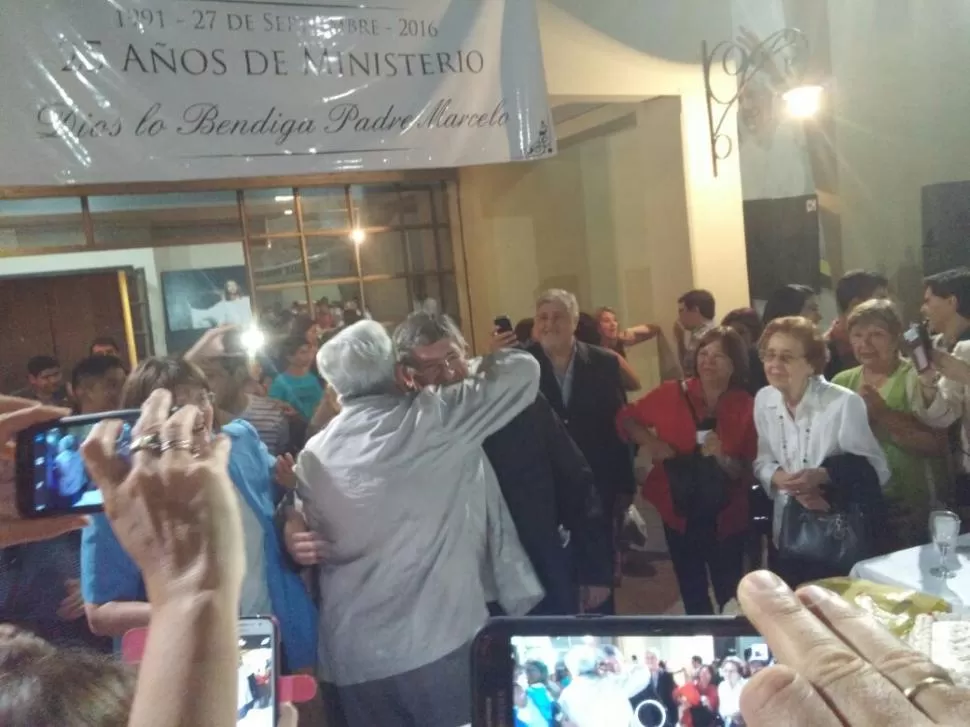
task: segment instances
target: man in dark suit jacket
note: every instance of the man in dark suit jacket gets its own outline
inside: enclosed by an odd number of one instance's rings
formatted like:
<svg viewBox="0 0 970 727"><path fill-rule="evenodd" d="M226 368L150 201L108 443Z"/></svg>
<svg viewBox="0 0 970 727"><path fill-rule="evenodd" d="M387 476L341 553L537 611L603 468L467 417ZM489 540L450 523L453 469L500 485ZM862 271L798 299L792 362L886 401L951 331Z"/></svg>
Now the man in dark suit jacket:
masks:
<svg viewBox="0 0 970 727"><path fill-rule="evenodd" d="M612 549L608 521L597 496L591 469L546 398L540 393L536 401L508 424L485 441L484 449L494 469L521 542L546 592L545 598L530 614L535 615L571 615L600 607L609 596L613 576Z"/></svg>
<svg viewBox="0 0 970 727"><path fill-rule="evenodd" d="M656 701L663 705L666 711L666 719L660 727L674 727L679 721L679 709L674 693L676 686L673 676L661 666L659 656L654 652L647 652L645 656L645 666L650 672L650 683L639 693L630 699L634 709L647 700Z"/></svg>
<svg viewBox="0 0 970 727"><path fill-rule="evenodd" d="M534 403L485 441L484 449L494 470L522 545L547 595L531 613L537 615L570 615L600 607L609 597L612 580L612 546L607 518L598 499L590 467L546 399L540 394ZM407 377L416 386L445 385L468 377L468 362L464 359L465 343L459 330L447 316L421 312L412 314L395 331L394 340ZM512 336L496 339L496 345L512 344Z"/></svg>
<svg viewBox="0 0 970 727"><path fill-rule="evenodd" d="M577 341L574 334L579 315L578 304L574 295L564 290L550 290L538 298L534 334L537 342L529 348L540 364L540 390L559 415L592 469L599 495L605 512L612 513L611 526L615 533L626 510L632 501L635 485L632 449L618 435L615 420L618 412L626 402L618 359L613 352ZM613 605L611 599L604 607L604 613L612 613Z"/></svg>

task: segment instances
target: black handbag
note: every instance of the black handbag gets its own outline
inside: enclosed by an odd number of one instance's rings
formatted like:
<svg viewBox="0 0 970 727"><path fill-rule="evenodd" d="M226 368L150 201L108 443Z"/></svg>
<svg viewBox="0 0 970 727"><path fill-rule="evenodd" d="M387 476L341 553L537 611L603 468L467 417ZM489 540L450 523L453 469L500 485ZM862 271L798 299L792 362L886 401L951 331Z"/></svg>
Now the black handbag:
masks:
<svg viewBox="0 0 970 727"><path fill-rule="evenodd" d="M729 477L714 457L703 456L700 452L700 447L696 444L693 453L672 457L663 462L668 481L675 513L682 518L714 518L728 503L728 493ZM695 424L695 430L699 430L701 425L687 391L686 382L681 381L681 389ZM712 423L709 429L715 428Z"/></svg>
<svg viewBox="0 0 970 727"><path fill-rule="evenodd" d="M790 498L784 507L778 545L779 556L787 560L796 560L812 566L812 570L818 572L823 571L832 576L847 575L856 563L872 555L872 537L870 524L859 504L850 504L843 508L824 512L805 509L795 498Z"/></svg>

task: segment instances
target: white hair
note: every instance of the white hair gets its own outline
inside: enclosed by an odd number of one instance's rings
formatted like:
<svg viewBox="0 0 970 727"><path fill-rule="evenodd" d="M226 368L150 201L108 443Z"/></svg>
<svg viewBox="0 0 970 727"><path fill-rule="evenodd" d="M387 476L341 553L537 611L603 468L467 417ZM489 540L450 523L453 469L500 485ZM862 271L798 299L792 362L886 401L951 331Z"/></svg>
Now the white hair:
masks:
<svg viewBox="0 0 970 727"><path fill-rule="evenodd" d="M392 341L386 330L381 324L371 320L362 320L342 330L321 347L317 355L317 365L321 375L336 391L343 400L388 391L394 386L396 358Z"/></svg>
<svg viewBox="0 0 970 727"><path fill-rule="evenodd" d="M590 645L581 645L570 648L563 658L567 669L573 677L593 675L597 674L598 667L601 660L601 652L597 647Z"/></svg>
<svg viewBox="0 0 970 727"><path fill-rule="evenodd" d="M563 306L567 312L574 321L578 321L580 312L579 305L576 296L572 293L563 289L548 289L537 298L536 307L537 312L542 305L552 303Z"/></svg>

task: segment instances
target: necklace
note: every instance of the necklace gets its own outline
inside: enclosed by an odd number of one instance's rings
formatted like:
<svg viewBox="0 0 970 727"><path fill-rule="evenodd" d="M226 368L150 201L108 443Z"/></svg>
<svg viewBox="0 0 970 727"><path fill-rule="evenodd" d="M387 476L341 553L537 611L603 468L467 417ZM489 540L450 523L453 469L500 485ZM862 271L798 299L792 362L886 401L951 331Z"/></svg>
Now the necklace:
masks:
<svg viewBox="0 0 970 727"><path fill-rule="evenodd" d="M795 425L796 431L796 439L795 444L799 446L798 454L801 454L801 468L796 469L789 450L786 430L785 413L781 412L779 415L779 424L781 432L781 442L784 468L787 472L792 473L802 470L808 469L808 450L811 433L811 420L810 417L805 428L804 444L800 446L798 441L801 431L793 412L792 420Z"/></svg>

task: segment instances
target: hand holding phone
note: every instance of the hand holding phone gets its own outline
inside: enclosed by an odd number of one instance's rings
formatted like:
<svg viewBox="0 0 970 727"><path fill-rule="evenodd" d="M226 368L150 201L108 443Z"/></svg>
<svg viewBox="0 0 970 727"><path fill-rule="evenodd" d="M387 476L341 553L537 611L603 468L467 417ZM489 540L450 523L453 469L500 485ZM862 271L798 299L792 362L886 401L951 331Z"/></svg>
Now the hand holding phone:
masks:
<svg viewBox="0 0 970 727"><path fill-rule="evenodd" d="M933 345L926 322L913 323L903 334L904 341L910 352L911 358L918 373L924 373L932 367L932 359Z"/></svg>
<svg viewBox="0 0 970 727"><path fill-rule="evenodd" d="M109 418L122 421L116 450L124 458L131 440L132 429L141 414L140 410L125 410L92 415L70 416L31 425L18 434L15 453L16 500L19 513L26 518L46 518L70 514L77 515L101 512L103 508L102 494L85 467L80 448L90 432L97 424Z"/></svg>
<svg viewBox="0 0 970 727"><path fill-rule="evenodd" d="M506 316L499 316L494 319L495 327L490 342L490 349L494 353L503 349L508 348L519 347L519 342L516 336L510 319Z"/></svg>
<svg viewBox="0 0 970 727"><path fill-rule="evenodd" d="M510 318L506 315L502 315L494 318L495 334L501 334L514 332L514 328Z"/></svg>

